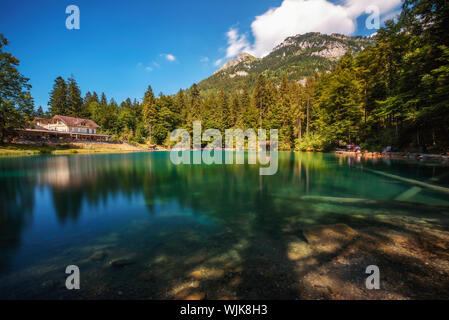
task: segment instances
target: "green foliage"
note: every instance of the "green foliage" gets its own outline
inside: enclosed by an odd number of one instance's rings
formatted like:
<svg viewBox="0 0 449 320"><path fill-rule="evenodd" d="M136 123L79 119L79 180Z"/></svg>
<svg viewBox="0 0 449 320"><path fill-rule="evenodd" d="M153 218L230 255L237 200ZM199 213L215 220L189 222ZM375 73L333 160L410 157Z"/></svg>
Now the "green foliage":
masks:
<svg viewBox="0 0 449 320"><path fill-rule="evenodd" d="M296 147L295 148L296 151L319 152L329 151L332 145L332 141L330 141L324 136L318 133L312 133L310 134L305 136L301 139L297 139L295 142Z"/></svg>
<svg viewBox="0 0 449 320"><path fill-rule="evenodd" d="M65 81L62 77L57 77L54 82L53 88L50 94L50 99L48 103L50 107L49 111L51 116L58 115L64 115L64 116L69 114L68 101L68 90L67 85Z"/></svg>
<svg viewBox="0 0 449 320"><path fill-rule="evenodd" d="M312 123L313 131L336 144L357 143L370 149L381 150L388 145L398 149L418 150L420 145L439 152L449 146L449 57L447 32L449 6L448 2L424 0L405 0L400 18L397 22L390 21L386 23L386 27L378 31L375 44L356 55L350 53L343 57L329 75L322 76L317 83ZM298 141L298 148L303 149L308 143Z"/></svg>
<svg viewBox="0 0 449 320"><path fill-rule="evenodd" d="M73 76L68 79L67 102L68 115L74 117L82 117L84 114L82 107L83 109L83 100L81 97L81 92L76 81Z"/></svg>
<svg viewBox="0 0 449 320"><path fill-rule="evenodd" d="M16 128L20 128L26 126L27 122L32 119L34 111L33 100L30 93L31 85L27 83L30 81L18 72L17 68L19 61L12 54L4 51L4 47L8 45L7 39L0 33L0 143L3 143L6 136Z"/></svg>

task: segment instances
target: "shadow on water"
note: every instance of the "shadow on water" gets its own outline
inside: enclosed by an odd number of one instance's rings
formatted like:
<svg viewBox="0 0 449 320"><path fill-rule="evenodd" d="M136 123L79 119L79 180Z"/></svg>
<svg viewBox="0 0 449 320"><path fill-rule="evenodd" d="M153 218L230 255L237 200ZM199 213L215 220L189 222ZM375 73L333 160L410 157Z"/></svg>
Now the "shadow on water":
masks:
<svg viewBox="0 0 449 320"><path fill-rule="evenodd" d="M54 156L0 160L0 191L0 298L77 298L212 299L347 299L366 299L449 297L442 288L449 283L449 267L442 262L448 258L444 248L449 245L449 221L448 210L440 196L423 192L411 200L419 203L395 202L393 198L407 190L409 186L362 172L354 164L330 155L281 153L279 173L275 176L261 177L257 166L176 166L170 163L167 153L106 155ZM44 209L53 211L56 224L52 244L34 244L40 251L32 253L32 265L19 263L15 272L8 267L14 256L21 254L21 242L26 228L33 230L33 219L44 219ZM387 282L385 289L375 293L364 288L365 269L368 264L379 264ZM64 266L75 261L83 271L82 285L85 289L75 293L64 289ZM48 198L36 198L37 190L48 190ZM427 206L428 199L438 199L438 205ZM329 229L312 229L318 225L327 225ZM442 170L432 170L432 175L442 175ZM104 212L93 222L87 219ZM413 168L408 166L406 175L411 176ZM68 246L65 240L75 239ZM138 215L142 210L147 216Z"/></svg>

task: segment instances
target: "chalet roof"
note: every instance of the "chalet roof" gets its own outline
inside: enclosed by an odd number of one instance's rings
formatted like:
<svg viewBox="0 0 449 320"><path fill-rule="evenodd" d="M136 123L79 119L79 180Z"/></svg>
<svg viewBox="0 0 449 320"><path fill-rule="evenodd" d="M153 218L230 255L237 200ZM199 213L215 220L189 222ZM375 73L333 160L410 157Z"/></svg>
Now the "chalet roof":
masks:
<svg viewBox="0 0 449 320"><path fill-rule="evenodd" d="M54 119L58 119L65 123L66 125L71 126L86 126L94 128L98 128L100 126L93 121L89 119L77 118L66 116L56 115L52 118Z"/></svg>
<svg viewBox="0 0 449 320"><path fill-rule="evenodd" d="M66 124L68 126L86 126L92 128L99 128L100 126L93 121L89 119L78 118L67 116L55 115L54 117L50 119L46 118L34 118L33 123L41 122L44 123L50 123L54 120L59 120Z"/></svg>

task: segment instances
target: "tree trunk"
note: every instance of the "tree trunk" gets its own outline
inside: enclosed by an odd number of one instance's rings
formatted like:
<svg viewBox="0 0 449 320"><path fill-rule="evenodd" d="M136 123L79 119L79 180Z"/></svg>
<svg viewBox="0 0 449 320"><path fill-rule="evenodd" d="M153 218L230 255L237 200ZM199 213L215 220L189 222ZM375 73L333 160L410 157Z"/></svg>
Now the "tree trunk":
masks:
<svg viewBox="0 0 449 320"><path fill-rule="evenodd" d="M4 143L5 131L3 127L0 129L0 145L4 145L5 141Z"/></svg>
<svg viewBox="0 0 449 320"><path fill-rule="evenodd" d="M396 140L398 137L398 117L396 117L396 127L395 125L396 133Z"/></svg>
<svg viewBox="0 0 449 320"><path fill-rule="evenodd" d="M310 98L308 95L307 100L307 116L306 131L307 137L309 134L309 112L310 102Z"/></svg>
<svg viewBox="0 0 449 320"><path fill-rule="evenodd" d="M367 118L367 108L366 110L367 106L367 83L365 80L364 93L364 102L365 100L364 107L364 122L366 126Z"/></svg>

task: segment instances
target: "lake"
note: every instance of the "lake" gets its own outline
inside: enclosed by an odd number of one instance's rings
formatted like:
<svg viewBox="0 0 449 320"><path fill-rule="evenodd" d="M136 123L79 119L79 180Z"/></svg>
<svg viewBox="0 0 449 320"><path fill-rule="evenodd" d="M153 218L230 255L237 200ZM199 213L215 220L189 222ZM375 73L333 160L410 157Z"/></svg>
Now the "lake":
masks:
<svg viewBox="0 0 449 320"><path fill-rule="evenodd" d="M0 158L0 299L244 299L449 298L449 192L449 167L441 164L386 160L363 160L327 154L280 152L279 171L275 176L260 176L258 165L172 165L168 152L147 153L19 157ZM365 289L366 269L370 264L380 266L381 290ZM67 290L65 270L69 264L80 268L81 290Z"/></svg>

